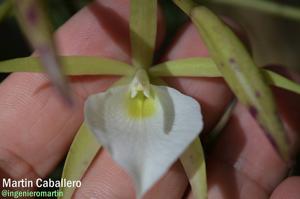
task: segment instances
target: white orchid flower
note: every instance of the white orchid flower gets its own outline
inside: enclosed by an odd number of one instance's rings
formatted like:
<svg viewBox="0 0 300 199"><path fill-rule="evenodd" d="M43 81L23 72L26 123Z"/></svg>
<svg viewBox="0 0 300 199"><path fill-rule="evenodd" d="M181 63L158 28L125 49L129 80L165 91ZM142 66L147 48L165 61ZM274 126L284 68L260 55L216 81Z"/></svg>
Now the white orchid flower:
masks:
<svg viewBox="0 0 300 199"><path fill-rule="evenodd" d="M110 88L106 92L93 95L88 98L85 104L85 121L90 131L94 133L99 141L109 152L114 160L125 169L134 181L138 198L141 197L171 166L199 134L203 127L202 117L200 107L197 101L190 97L185 95L174 89L166 86L158 86L150 84L148 76L144 69L138 69L135 74L130 84Z"/></svg>

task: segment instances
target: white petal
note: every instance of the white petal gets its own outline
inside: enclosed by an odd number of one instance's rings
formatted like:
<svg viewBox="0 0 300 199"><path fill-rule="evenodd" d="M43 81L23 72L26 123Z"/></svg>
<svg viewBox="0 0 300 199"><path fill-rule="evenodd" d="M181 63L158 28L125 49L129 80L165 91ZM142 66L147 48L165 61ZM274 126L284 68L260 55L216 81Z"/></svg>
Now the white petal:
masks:
<svg viewBox="0 0 300 199"><path fill-rule="evenodd" d="M202 117L199 104L192 98L184 95L174 89L163 86L151 86L152 92L152 97L144 98L144 103L136 102L131 98L128 87L124 86L110 88L107 92L94 95L89 97L85 105L85 117L87 125L96 136L104 147L109 151L113 159L125 169L133 179L136 187L137 196L140 197L162 176L184 151L187 147L197 136L203 128Z"/></svg>

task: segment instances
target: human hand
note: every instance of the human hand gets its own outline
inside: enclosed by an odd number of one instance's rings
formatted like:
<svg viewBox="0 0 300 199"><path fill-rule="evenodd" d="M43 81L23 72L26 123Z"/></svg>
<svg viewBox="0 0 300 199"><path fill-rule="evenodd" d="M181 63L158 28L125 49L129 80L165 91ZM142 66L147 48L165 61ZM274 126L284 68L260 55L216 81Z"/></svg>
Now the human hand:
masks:
<svg viewBox="0 0 300 199"><path fill-rule="evenodd" d="M55 95L45 75L28 73L13 73L0 86L0 92L5 94L0 97L0 134L2 138L0 142L0 177L5 177L34 179L40 177L44 178L54 169L66 153L76 132L80 126L83 119L83 103L88 95L103 91L118 78L112 77L71 77L71 84L77 99L76 108L72 109L66 108ZM295 198L299 192L296 187L300 186L300 178L296 177L287 179L278 186L285 176L288 170L287 166L279 157L255 121L243 106L238 104L228 124L222 133L212 151L208 156L208 172L209 198L268 198L273 191L273 198ZM128 18L129 12L128 1L113 0L95 1L92 6L84 9L78 13L60 29L56 35L61 54L66 55L85 55L107 57L129 62L130 58L130 45L128 31ZM74 198L135 198L133 186L127 174L115 164L104 149L97 156L82 180L82 187L76 191ZM201 103L205 122L205 132L209 131L217 121L233 96L221 78L166 78L167 83L185 94L193 97ZM188 188L188 182L181 165L178 161L163 178L146 194L145 198L168 198L172 199L181 198L191 198ZM208 52L200 39L196 30L192 25L188 24L178 34L167 52L162 58L163 60L184 58L195 56L208 56ZM277 91L280 110L286 122L291 126L289 135L293 148L296 148L296 141L300 139L297 134L300 129L297 119L299 115L299 97L284 91ZM163 24L160 16L158 41L163 41Z"/></svg>

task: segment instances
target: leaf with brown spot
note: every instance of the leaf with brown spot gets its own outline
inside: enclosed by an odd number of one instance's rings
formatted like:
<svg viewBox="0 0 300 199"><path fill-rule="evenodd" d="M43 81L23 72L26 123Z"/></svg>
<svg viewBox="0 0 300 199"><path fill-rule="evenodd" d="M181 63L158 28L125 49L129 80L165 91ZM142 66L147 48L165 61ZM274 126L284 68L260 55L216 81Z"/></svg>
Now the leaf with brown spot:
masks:
<svg viewBox="0 0 300 199"><path fill-rule="evenodd" d="M265 131L269 133L274 141L276 148L285 160L289 159L289 143L282 123L277 113L274 99L272 93L259 68L255 64L244 46L234 34L216 15L207 8L198 6L191 11L191 17L208 48L210 53L218 68L227 83L238 98L240 102L247 106L255 108L256 112L256 119ZM258 98L257 93L261 93ZM220 67L223 63L224 67Z"/></svg>
<svg viewBox="0 0 300 199"><path fill-rule="evenodd" d="M16 0L16 12L18 21L24 33L32 47L36 50L37 54L39 54L41 58L40 60L52 83L58 91L64 98L68 104L72 104L72 100L69 87L66 79L63 74L58 57L56 55L56 51L54 43L52 39L52 29L50 21L47 16L43 6L42 1L32 0Z"/></svg>

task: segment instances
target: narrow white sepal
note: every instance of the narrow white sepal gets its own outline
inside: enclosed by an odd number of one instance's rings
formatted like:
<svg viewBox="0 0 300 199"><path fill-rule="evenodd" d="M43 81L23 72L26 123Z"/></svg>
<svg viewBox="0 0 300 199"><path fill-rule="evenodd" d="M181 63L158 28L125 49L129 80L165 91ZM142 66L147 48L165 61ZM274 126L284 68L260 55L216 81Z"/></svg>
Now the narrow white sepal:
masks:
<svg viewBox="0 0 300 199"><path fill-rule="evenodd" d="M142 103L141 107L152 104L151 110L142 112L140 117L131 116L128 104L129 100L133 100L127 86L114 87L103 93L90 96L85 103L85 116L86 124L95 135L100 142L109 152L114 160L124 168L134 180L135 185L138 198L142 197L152 186L170 167L199 134L203 128L203 124L201 112L199 104L192 98L184 95L174 89L163 86L151 86L151 93L153 90L153 97L143 99L153 100L153 103ZM140 110L149 110L145 107Z"/></svg>

